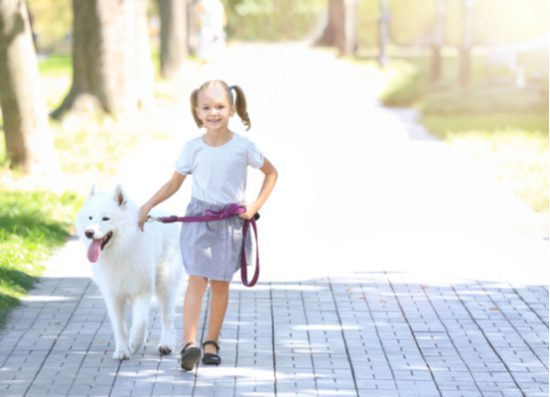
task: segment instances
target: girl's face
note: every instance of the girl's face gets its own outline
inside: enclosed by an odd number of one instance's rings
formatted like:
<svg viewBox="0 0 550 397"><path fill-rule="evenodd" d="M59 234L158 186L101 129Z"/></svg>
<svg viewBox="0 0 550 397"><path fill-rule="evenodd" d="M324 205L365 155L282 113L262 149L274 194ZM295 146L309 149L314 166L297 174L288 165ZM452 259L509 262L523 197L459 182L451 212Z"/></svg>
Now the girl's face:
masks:
<svg viewBox="0 0 550 397"><path fill-rule="evenodd" d="M217 131L227 129L230 117L232 117L234 113L234 109L229 102L227 90L221 86L211 86L205 88L198 94L196 112L199 118L208 131Z"/></svg>

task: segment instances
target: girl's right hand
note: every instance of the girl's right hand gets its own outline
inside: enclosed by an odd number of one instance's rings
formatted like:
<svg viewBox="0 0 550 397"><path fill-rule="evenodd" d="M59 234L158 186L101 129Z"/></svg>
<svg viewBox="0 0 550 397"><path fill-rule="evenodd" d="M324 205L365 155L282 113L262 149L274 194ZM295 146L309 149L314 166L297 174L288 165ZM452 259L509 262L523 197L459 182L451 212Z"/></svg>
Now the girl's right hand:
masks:
<svg viewBox="0 0 550 397"><path fill-rule="evenodd" d="M148 208L140 207L139 211L139 215L138 219L139 229L142 231L144 231L144 225L147 220L149 212Z"/></svg>
<svg viewBox="0 0 550 397"><path fill-rule="evenodd" d="M160 203L173 195L179 188L182 184L185 179L186 175L180 173L175 170L170 180L163 185L152 197L140 207L139 212L138 225L140 230L143 231L144 229L144 225L147 220L148 215L150 210Z"/></svg>

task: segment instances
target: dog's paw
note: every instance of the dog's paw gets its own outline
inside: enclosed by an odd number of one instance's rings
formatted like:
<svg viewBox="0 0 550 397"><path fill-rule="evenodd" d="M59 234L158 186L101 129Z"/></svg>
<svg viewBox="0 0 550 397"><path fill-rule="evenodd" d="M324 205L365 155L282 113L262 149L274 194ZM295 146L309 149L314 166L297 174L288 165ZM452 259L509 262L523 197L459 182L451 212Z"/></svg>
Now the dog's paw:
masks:
<svg viewBox="0 0 550 397"><path fill-rule="evenodd" d="M130 353L128 349L119 349L121 350L117 350L113 353L112 358L115 360L123 361L124 360L128 360L130 357Z"/></svg>
<svg viewBox="0 0 550 397"><path fill-rule="evenodd" d="M158 346L158 350L161 355L167 355L171 354L172 350L173 350L171 346L170 346L159 344Z"/></svg>
<svg viewBox="0 0 550 397"><path fill-rule="evenodd" d="M130 351L133 355L134 354L140 350L143 347L144 343L145 342L143 337L139 338L132 339L134 338L132 338L130 342Z"/></svg>
<svg viewBox="0 0 550 397"><path fill-rule="evenodd" d="M162 355L167 355L171 353L174 349L175 341L175 331L172 327L172 329L165 330L167 329L162 329L161 337L157 346L158 351Z"/></svg>

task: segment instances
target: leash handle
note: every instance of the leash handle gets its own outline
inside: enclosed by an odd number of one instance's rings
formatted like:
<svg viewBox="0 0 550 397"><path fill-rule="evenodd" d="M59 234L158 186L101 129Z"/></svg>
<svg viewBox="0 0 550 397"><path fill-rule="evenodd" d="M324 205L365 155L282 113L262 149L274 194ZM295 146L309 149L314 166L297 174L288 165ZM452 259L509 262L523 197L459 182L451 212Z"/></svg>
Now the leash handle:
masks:
<svg viewBox="0 0 550 397"><path fill-rule="evenodd" d="M257 282L259 278L260 267L259 254L258 238L257 229L255 218L249 220L245 220L243 227L243 237L241 251L241 278L242 284L248 287L253 287ZM249 229L250 224L253 231L256 244L256 261L254 273L252 278L249 282L248 278L246 252L246 246L247 236Z"/></svg>

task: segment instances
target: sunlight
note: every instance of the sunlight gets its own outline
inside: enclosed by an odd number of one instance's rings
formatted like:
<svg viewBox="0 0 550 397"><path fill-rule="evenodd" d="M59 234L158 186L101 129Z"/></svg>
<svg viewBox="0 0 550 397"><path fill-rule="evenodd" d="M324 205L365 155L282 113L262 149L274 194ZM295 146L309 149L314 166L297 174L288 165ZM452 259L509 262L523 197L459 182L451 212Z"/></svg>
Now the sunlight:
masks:
<svg viewBox="0 0 550 397"><path fill-rule="evenodd" d="M27 295L29 296L22 297L21 300L25 302L56 302L71 301L75 299L73 298L64 296L48 295Z"/></svg>
<svg viewBox="0 0 550 397"><path fill-rule="evenodd" d="M305 331L357 331L363 328L355 325L323 324L314 324L312 325L301 325L292 327L294 330Z"/></svg>

